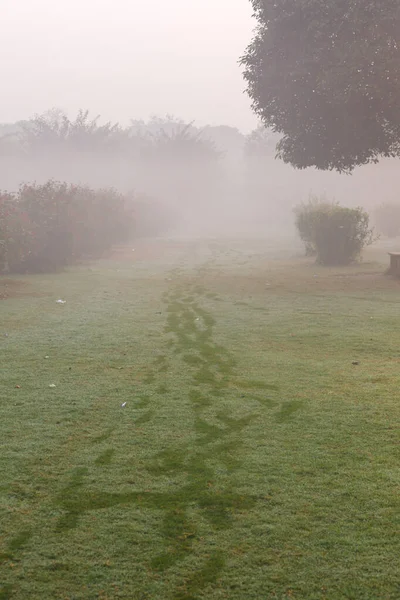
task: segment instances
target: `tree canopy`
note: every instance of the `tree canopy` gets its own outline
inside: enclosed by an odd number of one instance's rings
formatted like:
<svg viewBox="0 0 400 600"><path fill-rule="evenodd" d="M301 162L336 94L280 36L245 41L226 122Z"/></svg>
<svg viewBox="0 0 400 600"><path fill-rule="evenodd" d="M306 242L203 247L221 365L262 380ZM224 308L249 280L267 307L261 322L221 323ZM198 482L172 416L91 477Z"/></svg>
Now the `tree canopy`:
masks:
<svg viewBox="0 0 400 600"><path fill-rule="evenodd" d="M254 39L241 60L254 110L265 125L282 136L277 146L277 156L298 168L314 166L320 169L351 172L356 166L378 161L380 157L400 157L400 0L333 0L251 0L258 23Z"/></svg>

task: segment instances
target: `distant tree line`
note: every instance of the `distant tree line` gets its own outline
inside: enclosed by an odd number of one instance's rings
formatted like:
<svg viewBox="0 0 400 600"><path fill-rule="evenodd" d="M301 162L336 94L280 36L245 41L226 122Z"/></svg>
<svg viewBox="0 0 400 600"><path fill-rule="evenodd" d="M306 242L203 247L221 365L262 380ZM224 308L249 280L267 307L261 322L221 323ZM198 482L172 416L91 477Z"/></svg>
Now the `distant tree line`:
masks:
<svg viewBox="0 0 400 600"><path fill-rule="evenodd" d="M102 122L99 116L92 115L86 110L81 110L72 118L60 109L52 109L30 119L12 124L0 125L0 189L17 191L21 182L44 183L50 179L76 184L88 185L94 188L113 187L124 193L134 191L157 201L157 211L163 205L182 225L186 222L210 221L217 208L229 218L237 209L245 196L248 204L252 191L245 178L254 178L254 170L250 165L256 155L274 161L276 138L261 126L247 136L232 126L198 126L193 122L189 123L173 116L153 117L146 121L133 119L127 126L111 122ZM268 167L264 165L256 170L263 180L268 181Z"/></svg>

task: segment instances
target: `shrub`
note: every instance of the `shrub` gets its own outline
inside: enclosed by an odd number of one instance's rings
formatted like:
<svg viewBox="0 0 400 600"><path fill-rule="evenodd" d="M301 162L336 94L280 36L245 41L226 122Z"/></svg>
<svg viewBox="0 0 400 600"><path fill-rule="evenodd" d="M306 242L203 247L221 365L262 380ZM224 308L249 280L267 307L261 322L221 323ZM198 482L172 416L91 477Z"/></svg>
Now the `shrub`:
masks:
<svg viewBox="0 0 400 600"><path fill-rule="evenodd" d="M396 238L400 233L400 204L391 204L387 203L379 206L375 211L374 216L377 229L384 235L390 238Z"/></svg>
<svg viewBox="0 0 400 600"><path fill-rule="evenodd" d="M314 200L295 209L296 219L296 225L301 238L306 244L317 256L317 262L324 265L344 265L349 264L358 258L363 248L374 241L373 231L369 226L369 215L361 208L346 208L335 203L319 202Z"/></svg>

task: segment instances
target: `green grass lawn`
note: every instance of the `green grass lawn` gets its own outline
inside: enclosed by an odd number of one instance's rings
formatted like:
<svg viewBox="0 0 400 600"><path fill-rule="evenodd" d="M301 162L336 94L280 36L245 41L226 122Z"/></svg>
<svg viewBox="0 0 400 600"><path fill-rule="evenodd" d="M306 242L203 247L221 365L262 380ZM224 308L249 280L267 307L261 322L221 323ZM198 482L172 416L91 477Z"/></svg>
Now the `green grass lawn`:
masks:
<svg viewBox="0 0 400 600"><path fill-rule="evenodd" d="M375 249L364 264L344 269L324 269L264 242L205 242L157 245L154 252L121 255L59 274L0 279L0 384L0 599L137 600L400 599L399 417L400 413L400 283L384 276L385 251Z"/></svg>

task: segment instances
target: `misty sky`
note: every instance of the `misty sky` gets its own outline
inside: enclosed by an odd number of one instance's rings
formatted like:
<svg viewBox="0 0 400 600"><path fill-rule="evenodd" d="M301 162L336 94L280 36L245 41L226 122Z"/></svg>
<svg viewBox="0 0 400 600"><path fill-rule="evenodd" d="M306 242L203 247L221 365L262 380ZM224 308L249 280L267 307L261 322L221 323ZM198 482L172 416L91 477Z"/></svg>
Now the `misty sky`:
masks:
<svg viewBox="0 0 400 600"><path fill-rule="evenodd" d="M52 107L60 107L72 114L80 108L89 108L104 118L127 123L130 118L145 118L152 114L164 115L168 113L203 124L230 124L247 131L255 125L255 119L251 112L249 99L243 92L245 85L237 61L250 41L254 24L249 0L105 0L0 0L1 29L0 44L0 78L2 90L0 106L0 122L9 122L28 117Z"/></svg>

